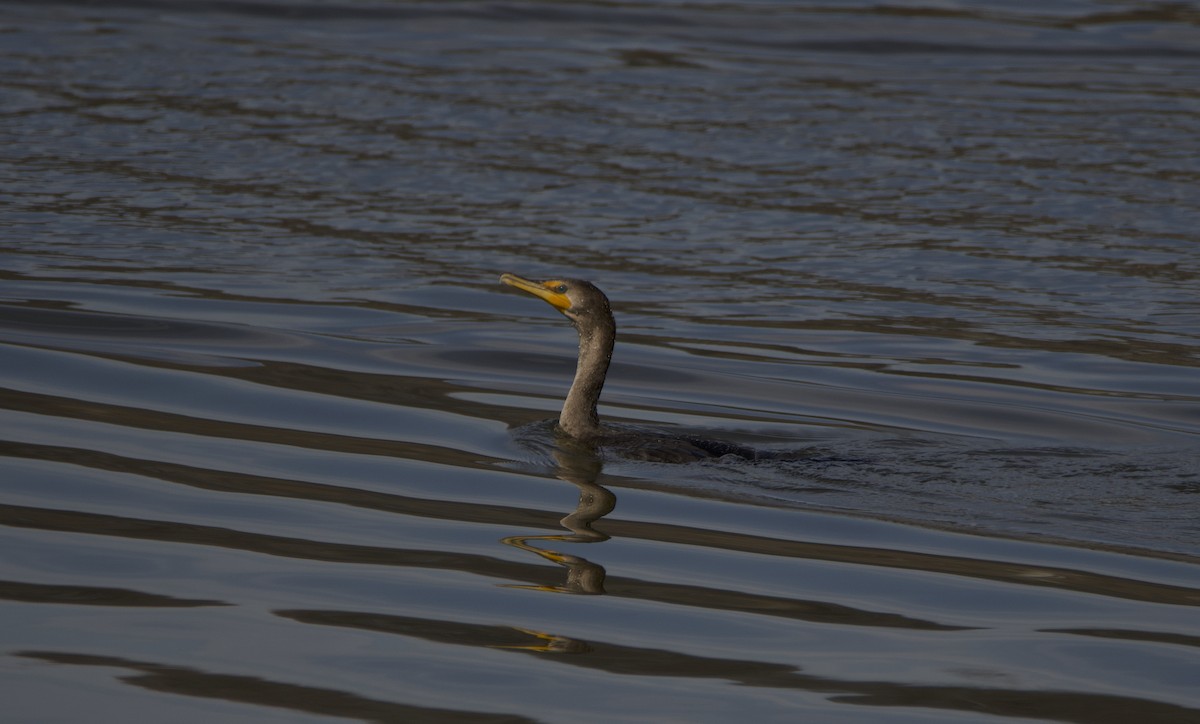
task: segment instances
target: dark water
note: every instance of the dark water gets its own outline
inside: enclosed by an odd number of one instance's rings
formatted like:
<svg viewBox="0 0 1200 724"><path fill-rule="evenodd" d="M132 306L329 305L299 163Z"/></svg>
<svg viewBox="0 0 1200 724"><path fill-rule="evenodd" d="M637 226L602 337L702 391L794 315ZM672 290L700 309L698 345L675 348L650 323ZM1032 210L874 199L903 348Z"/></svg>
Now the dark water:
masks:
<svg viewBox="0 0 1200 724"><path fill-rule="evenodd" d="M1200 13L1193 4L1112 2L682 3L131 2L0 2L0 681L6 721L949 721L1192 722L1200 718L1200 312ZM497 284L500 272L591 278L612 297L621 335L601 411L609 420L705 434L801 459L664 465L592 454L556 443L543 420L554 417L574 367L574 334L550 307Z"/></svg>

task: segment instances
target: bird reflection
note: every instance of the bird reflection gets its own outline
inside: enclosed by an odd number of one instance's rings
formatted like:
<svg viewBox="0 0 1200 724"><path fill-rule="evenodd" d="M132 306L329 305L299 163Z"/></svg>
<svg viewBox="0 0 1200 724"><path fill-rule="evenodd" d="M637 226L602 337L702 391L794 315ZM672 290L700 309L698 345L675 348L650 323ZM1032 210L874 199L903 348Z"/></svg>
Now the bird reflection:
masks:
<svg viewBox="0 0 1200 724"><path fill-rule="evenodd" d="M605 568L581 557L537 546L534 542L598 543L609 539L608 535L594 529L591 524L614 510L617 498L612 492L596 483L602 466L601 458L585 446L563 440L553 454L557 465L556 477L579 487L579 499L575 510L561 519L560 523L569 533L546 535L520 535L503 538L502 542L525 551L529 551L566 569L566 579L561 585L512 585L508 587L552 592L596 595L604 593Z"/></svg>
<svg viewBox="0 0 1200 724"><path fill-rule="evenodd" d="M588 653L592 650L588 644L582 641L545 632L513 626L513 630L526 634L536 639L538 643L526 645L514 645L494 646L490 648L525 651L554 654L571 654Z"/></svg>

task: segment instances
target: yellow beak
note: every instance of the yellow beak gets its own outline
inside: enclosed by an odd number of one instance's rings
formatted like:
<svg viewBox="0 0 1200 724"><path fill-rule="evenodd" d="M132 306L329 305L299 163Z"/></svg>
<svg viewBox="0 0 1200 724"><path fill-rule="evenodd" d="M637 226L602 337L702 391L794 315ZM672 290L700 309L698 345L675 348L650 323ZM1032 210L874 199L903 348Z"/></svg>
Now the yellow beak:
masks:
<svg viewBox="0 0 1200 724"><path fill-rule="evenodd" d="M506 273L499 278L501 282L541 298L560 311L565 311L571 307L571 302L567 295L552 290L563 283L554 279L541 282L534 282L512 274Z"/></svg>

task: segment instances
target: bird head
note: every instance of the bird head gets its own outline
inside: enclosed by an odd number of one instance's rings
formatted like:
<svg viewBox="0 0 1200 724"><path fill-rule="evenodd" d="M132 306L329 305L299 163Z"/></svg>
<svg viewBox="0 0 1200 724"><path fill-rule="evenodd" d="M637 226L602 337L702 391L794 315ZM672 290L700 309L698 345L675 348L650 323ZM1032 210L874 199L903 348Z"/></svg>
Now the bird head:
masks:
<svg viewBox="0 0 1200 724"><path fill-rule="evenodd" d="M531 281L515 275L506 273L499 278L501 282L543 299L569 319L578 328L595 323L607 321L611 324L612 316L608 300L602 291L588 281L573 279L554 279L542 281Z"/></svg>

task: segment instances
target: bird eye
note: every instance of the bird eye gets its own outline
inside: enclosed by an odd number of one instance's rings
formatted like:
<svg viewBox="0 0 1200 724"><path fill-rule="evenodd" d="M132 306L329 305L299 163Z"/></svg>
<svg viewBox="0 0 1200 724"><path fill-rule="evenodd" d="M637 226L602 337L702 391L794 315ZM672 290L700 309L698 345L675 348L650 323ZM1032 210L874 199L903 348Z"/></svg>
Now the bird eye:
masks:
<svg viewBox="0 0 1200 724"><path fill-rule="evenodd" d="M565 294L568 288L566 284L560 284L554 287L553 291L560 294Z"/></svg>

